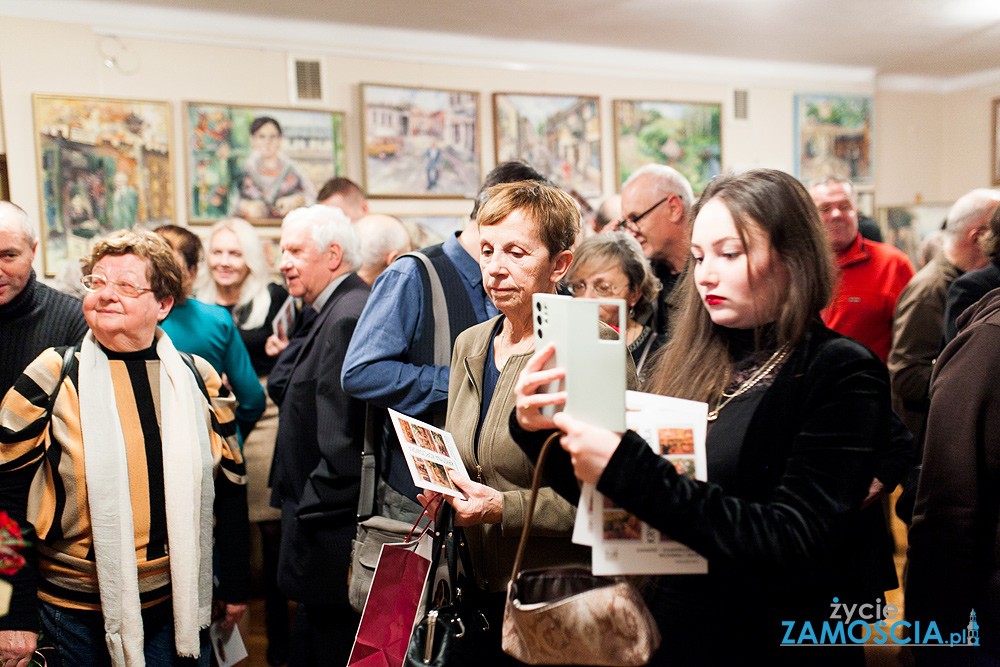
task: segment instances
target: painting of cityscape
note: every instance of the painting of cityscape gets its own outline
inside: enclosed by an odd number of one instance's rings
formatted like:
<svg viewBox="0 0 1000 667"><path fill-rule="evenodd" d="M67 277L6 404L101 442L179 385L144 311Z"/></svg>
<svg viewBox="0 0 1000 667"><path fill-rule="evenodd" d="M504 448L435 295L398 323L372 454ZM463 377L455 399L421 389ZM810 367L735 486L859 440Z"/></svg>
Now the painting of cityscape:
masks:
<svg viewBox="0 0 1000 667"><path fill-rule="evenodd" d="M873 184L872 128L873 124L872 114L874 103L872 97L859 96L803 94L795 96L795 175L806 184L812 179L831 175L848 179L857 184Z"/></svg>
<svg viewBox="0 0 1000 667"><path fill-rule="evenodd" d="M345 174L344 114L339 112L187 102L185 106L186 167L188 219L193 222L209 222L226 217L239 217L263 224L276 224L293 208L315 204L317 191L328 179Z"/></svg>
<svg viewBox="0 0 1000 667"><path fill-rule="evenodd" d="M95 243L110 231L133 228L137 223L150 228L174 221L170 142L170 103L101 98L35 95L33 102L42 225L41 230L44 271L46 276L57 276L72 262L87 256Z"/></svg>
<svg viewBox="0 0 1000 667"><path fill-rule="evenodd" d="M688 178L696 194L700 193L711 179L721 172L721 105L717 103L703 103L655 101L614 100L617 183L618 190L631 173L640 167L652 163L664 164L675 168Z"/></svg>
<svg viewBox="0 0 1000 667"><path fill-rule="evenodd" d="M599 197L601 193L601 132L598 97L591 97L495 93L493 97L496 157L497 163L518 159L533 166L564 190L575 191L584 197Z"/></svg>
<svg viewBox="0 0 1000 667"><path fill-rule="evenodd" d="M478 119L479 97L476 92L398 87L370 84L361 84L362 121L364 140L363 158L365 189L370 197L474 197L480 182L480 163Z"/></svg>

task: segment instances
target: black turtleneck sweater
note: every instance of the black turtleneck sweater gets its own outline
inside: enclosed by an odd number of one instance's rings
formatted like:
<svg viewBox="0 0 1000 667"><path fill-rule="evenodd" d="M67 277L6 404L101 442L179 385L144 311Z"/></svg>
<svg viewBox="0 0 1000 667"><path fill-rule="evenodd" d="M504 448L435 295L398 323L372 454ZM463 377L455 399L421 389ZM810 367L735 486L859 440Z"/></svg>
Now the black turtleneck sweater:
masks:
<svg viewBox="0 0 1000 667"><path fill-rule="evenodd" d="M88 328L82 312L82 302L78 299L59 292L37 281L33 271L24 289L10 302L0 306L0 399L4 396L27 366L45 349L56 346L74 345L82 339Z"/></svg>

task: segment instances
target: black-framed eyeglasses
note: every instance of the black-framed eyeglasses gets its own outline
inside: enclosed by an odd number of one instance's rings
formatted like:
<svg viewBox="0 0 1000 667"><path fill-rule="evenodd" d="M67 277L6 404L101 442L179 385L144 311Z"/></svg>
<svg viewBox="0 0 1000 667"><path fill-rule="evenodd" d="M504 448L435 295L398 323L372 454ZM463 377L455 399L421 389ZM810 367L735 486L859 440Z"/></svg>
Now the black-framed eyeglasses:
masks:
<svg viewBox="0 0 1000 667"><path fill-rule="evenodd" d="M103 290L106 286L110 284L114 292L120 296L132 298L138 298L143 292L152 291L151 288L140 287L128 281L112 281L103 276L91 274L81 278L81 282L85 289L90 292L98 292Z"/></svg>
<svg viewBox="0 0 1000 667"><path fill-rule="evenodd" d="M625 216L618 220L616 224L616 230L624 228L630 231L638 231L638 223L659 206L671 198L676 195L671 193L654 204L644 212L636 216L632 217Z"/></svg>

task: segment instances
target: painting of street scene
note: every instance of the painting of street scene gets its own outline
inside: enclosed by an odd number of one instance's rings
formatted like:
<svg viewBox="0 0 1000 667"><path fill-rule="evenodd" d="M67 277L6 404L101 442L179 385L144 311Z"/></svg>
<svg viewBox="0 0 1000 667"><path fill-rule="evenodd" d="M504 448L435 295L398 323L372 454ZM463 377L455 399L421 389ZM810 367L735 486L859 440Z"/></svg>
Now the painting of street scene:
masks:
<svg viewBox="0 0 1000 667"><path fill-rule="evenodd" d="M39 185L41 190L43 264L46 277L59 275L72 262L89 255L94 244L108 233L140 224L150 228L174 221L170 144L170 103L97 98L33 95Z"/></svg>
<svg viewBox="0 0 1000 667"><path fill-rule="evenodd" d="M478 118L479 95L473 92L395 87L362 83L364 151L363 160L366 192L372 197L473 197L479 187L480 169Z"/></svg>
<svg viewBox="0 0 1000 667"><path fill-rule="evenodd" d="M574 190L584 197L599 197L601 193L601 155L599 101L598 97L588 97L497 93L493 95L494 111L496 158L498 163L518 159L530 164L565 191Z"/></svg>
<svg viewBox="0 0 1000 667"><path fill-rule="evenodd" d="M873 98L864 96L822 95L795 95L796 152L795 175L806 183L812 179L831 175L848 179L859 184L873 183L872 136L872 114L874 103Z"/></svg>
<svg viewBox="0 0 1000 667"><path fill-rule="evenodd" d="M293 208L315 204L317 191L328 179L345 174L344 113L294 109L239 106L210 103L185 103L188 218L193 222L210 222L223 217L241 217L252 221L276 224Z"/></svg>
<svg viewBox="0 0 1000 667"><path fill-rule="evenodd" d="M636 169L649 163L665 164L677 169L690 181L695 194L699 194L713 177L721 173L721 105L716 103L700 103L657 101L614 100L617 183L618 189Z"/></svg>

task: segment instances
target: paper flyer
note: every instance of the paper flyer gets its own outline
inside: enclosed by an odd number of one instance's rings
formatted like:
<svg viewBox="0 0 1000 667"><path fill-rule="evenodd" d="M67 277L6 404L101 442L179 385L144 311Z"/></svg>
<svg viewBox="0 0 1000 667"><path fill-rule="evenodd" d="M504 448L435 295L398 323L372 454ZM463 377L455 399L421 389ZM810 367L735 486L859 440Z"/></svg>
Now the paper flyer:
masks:
<svg viewBox="0 0 1000 667"><path fill-rule="evenodd" d="M243 641L238 626L233 626L232 630L228 633L222 630L219 623L215 622L210 625L210 636L212 645L219 667L230 667L249 657Z"/></svg>
<svg viewBox="0 0 1000 667"><path fill-rule="evenodd" d="M389 409L388 411L399 440L414 483L417 487L455 497L464 497L463 493L454 485L449 477L448 470L455 470L459 477L469 478L451 434L426 423Z"/></svg>
<svg viewBox="0 0 1000 667"><path fill-rule="evenodd" d="M707 561L697 553L644 523L594 490L593 503L583 519L587 525L580 529L592 538L593 571L595 575L645 574L703 574L708 572ZM707 404L693 401L629 391L626 395L626 423L658 453L672 463L680 474L703 481L707 480L707 464L705 446L707 431Z"/></svg>

